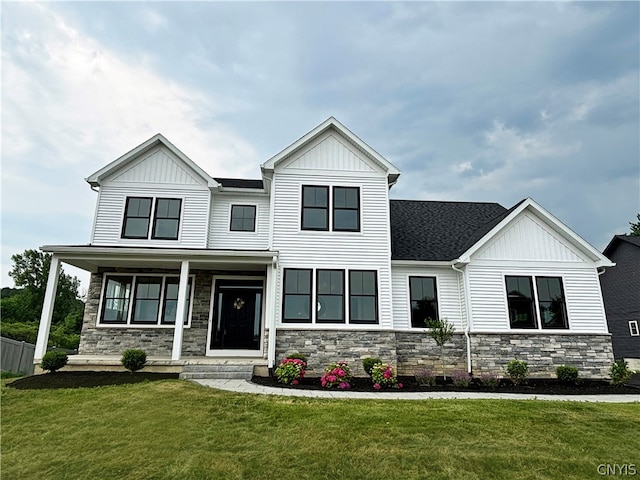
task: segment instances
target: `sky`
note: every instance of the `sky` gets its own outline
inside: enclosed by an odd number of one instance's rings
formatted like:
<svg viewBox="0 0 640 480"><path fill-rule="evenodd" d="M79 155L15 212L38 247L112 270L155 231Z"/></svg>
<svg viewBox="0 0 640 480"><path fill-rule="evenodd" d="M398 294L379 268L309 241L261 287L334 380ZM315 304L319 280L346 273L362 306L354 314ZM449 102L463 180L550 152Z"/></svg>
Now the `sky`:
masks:
<svg viewBox="0 0 640 480"><path fill-rule="evenodd" d="M159 132L213 177L260 178L260 165L332 115L403 172L391 198L497 202L508 208L523 198L531 197L601 252L614 235L626 233L640 210L640 2L295 2L1 2L1 286L14 286L9 274L11 255L44 245L88 244L97 195L83 179ZM66 266L66 272L79 277L86 289L88 274Z"/></svg>

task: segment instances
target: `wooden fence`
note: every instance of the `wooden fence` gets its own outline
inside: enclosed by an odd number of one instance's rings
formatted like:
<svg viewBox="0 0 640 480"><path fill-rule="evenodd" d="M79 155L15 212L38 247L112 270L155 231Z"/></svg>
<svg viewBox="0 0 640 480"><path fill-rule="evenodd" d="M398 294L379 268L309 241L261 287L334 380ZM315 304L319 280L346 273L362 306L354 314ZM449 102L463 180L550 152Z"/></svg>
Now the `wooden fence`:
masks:
<svg viewBox="0 0 640 480"><path fill-rule="evenodd" d="M33 363L35 351L35 345L21 341L0 337L1 362L0 365L2 371L10 371L16 373L21 373L30 375L34 373L34 365Z"/></svg>

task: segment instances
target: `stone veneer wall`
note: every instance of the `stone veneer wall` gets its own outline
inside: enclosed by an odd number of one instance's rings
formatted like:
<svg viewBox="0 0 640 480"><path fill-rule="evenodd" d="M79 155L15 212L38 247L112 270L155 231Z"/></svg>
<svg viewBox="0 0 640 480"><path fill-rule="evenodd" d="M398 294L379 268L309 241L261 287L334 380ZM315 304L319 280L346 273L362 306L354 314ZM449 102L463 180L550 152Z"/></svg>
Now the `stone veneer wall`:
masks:
<svg viewBox="0 0 640 480"><path fill-rule="evenodd" d="M582 378L605 378L609 376L609 369L613 359L611 336L606 334L596 335L563 334L559 335L529 334L472 334L471 339L471 355L474 374L493 373L504 374L508 362L515 358L526 361L529 367L530 377L555 377L555 370L558 365L571 365L577 367Z"/></svg>
<svg viewBox="0 0 640 480"><path fill-rule="evenodd" d="M429 369L438 375L442 375L442 361L439 348L425 332L395 331L328 330L301 330L279 329L277 333L276 354L276 366L287 354L298 352L307 355L309 375L320 376L325 366L339 360L347 360L355 376L365 376L361 360L366 357L378 357L383 361L396 366L400 375L414 375L416 370L423 368ZM572 365L578 368L582 378L606 378L613 359L610 335L581 335L471 334L471 356L473 372L476 376L489 373L505 377L507 363L515 358L527 361L531 377L555 377L555 368L560 365ZM444 358L447 374L467 370L466 341L464 334L456 334L444 347Z"/></svg>
<svg viewBox="0 0 640 480"><path fill-rule="evenodd" d="M131 348L144 349L148 356L171 356L173 343L174 328L166 328L96 327L102 288L103 272L91 274L83 320L83 324L79 349L79 355L121 355L124 350ZM183 329L183 341L182 352L184 356L203 356L205 353L211 291L211 272L195 272L195 287L191 323L191 327ZM156 270L145 270L145 273L167 273L176 274L176 271ZM127 273L127 270L119 269L119 273Z"/></svg>

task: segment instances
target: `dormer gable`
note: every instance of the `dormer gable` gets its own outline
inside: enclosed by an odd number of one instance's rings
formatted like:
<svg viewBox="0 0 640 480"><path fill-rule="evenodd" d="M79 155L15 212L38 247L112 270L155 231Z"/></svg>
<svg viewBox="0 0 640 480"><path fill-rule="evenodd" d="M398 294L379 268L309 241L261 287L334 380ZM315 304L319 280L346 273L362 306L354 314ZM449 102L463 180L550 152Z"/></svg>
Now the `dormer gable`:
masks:
<svg viewBox="0 0 640 480"><path fill-rule="evenodd" d="M107 183L141 183L166 184L199 185L215 189L219 184L161 134L157 134L148 140L91 175L85 179L93 187L101 186Z"/></svg>
<svg viewBox="0 0 640 480"><path fill-rule="evenodd" d="M365 143L332 116L314 129L261 165L264 178L270 178L275 171L284 169L313 170L337 172L343 171L358 172L377 172L387 175L389 186L394 184L400 174L400 170Z"/></svg>

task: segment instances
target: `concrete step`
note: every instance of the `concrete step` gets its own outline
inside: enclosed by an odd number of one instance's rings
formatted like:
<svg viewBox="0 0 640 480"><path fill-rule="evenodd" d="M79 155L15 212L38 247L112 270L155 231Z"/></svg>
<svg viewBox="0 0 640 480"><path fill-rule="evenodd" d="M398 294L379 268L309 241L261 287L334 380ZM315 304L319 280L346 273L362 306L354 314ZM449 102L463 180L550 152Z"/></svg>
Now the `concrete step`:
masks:
<svg viewBox="0 0 640 480"><path fill-rule="evenodd" d="M211 365L185 365L183 371L180 375L180 379L249 379L252 377L254 369L254 365L246 364L215 364Z"/></svg>

